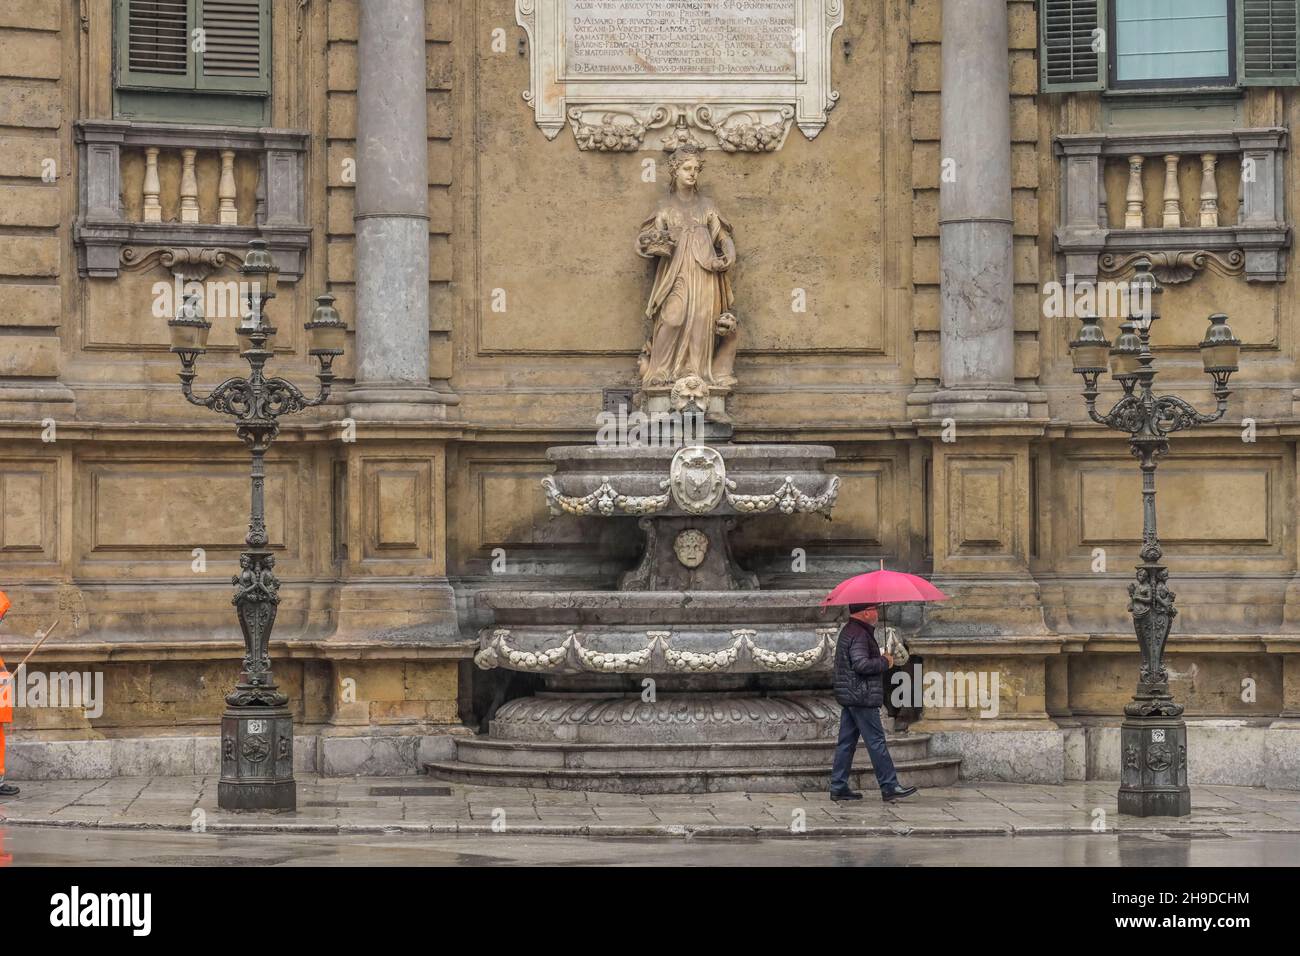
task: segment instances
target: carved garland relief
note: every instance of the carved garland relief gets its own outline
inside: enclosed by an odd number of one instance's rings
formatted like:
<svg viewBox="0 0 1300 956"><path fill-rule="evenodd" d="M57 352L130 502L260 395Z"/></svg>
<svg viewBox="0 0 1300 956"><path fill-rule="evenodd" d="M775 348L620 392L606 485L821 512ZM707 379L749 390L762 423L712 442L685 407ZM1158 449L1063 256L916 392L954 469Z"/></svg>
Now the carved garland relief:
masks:
<svg viewBox="0 0 1300 956"><path fill-rule="evenodd" d="M670 631L646 631L647 642L641 649L620 653L591 650L584 645L584 635L572 630L557 646L544 650L527 651L512 646L510 628L495 628L474 657L475 664L481 669L504 668L535 673L640 673L664 670L671 672L700 673L733 671L745 656L756 671L795 672L828 664L833 657L837 634L837 628L817 628L817 642L801 651L766 649L757 644L758 631L738 627L730 631L732 641L715 651L686 651L672 648Z"/></svg>

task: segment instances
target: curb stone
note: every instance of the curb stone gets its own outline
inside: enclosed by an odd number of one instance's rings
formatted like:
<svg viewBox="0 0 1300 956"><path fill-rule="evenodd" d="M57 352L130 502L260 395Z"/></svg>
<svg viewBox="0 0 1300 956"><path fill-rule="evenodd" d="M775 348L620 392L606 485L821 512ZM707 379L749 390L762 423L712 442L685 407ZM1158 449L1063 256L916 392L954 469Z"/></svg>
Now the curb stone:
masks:
<svg viewBox="0 0 1300 956"><path fill-rule="evenodd" d="M863 837L995 837L1071 835L1216 835L1229 836L1248 833L1300 833L1300 826L1263 827L1257 826L1225 827L1220 825L1144 826L1112 826L1099 833L1087 825L1018 825L969 827L896 825L839 825L811 826L797 834L788 827L767 825L620 825L604 824L544 825L511 825L504 831L494 830L490 824L348 824L285 822L216 822L208 824L201 832L233 834L274 833L293 835L365 835L568 836L620 838L698 839L789 839ZM194 830L188 822L107 821L7 818L0 823L13 826L136 832L156 831L187 832Z"/></svg>

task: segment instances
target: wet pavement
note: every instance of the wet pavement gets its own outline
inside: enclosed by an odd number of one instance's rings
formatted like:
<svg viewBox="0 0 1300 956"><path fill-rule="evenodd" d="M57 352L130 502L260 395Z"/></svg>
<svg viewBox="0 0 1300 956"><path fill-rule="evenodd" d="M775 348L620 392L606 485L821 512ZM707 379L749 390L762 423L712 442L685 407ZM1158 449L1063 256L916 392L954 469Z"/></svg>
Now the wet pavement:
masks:
<svg viewBox="0 0 1300 956"><path fill-rule="evenodd" d="M799 839L606 837L527 836L510 834L447 836L265 833L225 834L139 830L102 830L28 826L0 828L4 851L13 866L319 867L338 866L838 866L1161 866L1294 866L1300 859L1300 834L1115 834L955 837L874 837L850 836Z"/></svg>
<svg viewBox="0 0 1300 956"><path fill-rule="evenodd" d="M1188 818L1135 818L1118 815L1115 782L1093 781L1048 785L973 782L926 790L907 801L887 806L874 792L855 803L831 803L824 793L786 794L736 793L688 795L632 795L458 785L423 776L404 778L323 778L305 775L298 778L298 811L280 814L235 814L216 809L217 777L125 777L91 781L21 781L21 797L0 802L0 813L10 834L20 834L24 826L111 830L166 830L210 837L223 834L277 832L301 835L402 834L409 836L482 835L492 839L539 836L701 838L785 838L856 836L1031 836L1072 834L1112 838L1117 834L1300 834L1300 792L1238 787L1193 786L1193 812Z"/></svg>

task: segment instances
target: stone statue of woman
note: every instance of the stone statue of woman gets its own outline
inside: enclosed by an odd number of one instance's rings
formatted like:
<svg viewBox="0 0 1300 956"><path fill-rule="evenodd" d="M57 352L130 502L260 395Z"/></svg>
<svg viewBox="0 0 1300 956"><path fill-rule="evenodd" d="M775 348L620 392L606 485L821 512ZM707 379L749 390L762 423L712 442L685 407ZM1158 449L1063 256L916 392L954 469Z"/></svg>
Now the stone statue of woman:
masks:
<svg viewBox="0 0 1300 956"><path fill-rule="evenodd" d="M730 310L734 300L728 274L736 258L731 226L719 213L714 202L697 193L698 180L704 164L702 147L692 142L676 145L669 158L670 191L653 216L642 224L637 241L637 254L657 260L656 274L645 313L652 321L651 337L642 350L639 369L645 391L686 393L704 405L707 394L727 392L737 383L732 371L737 347L736 319Z"/></svg>

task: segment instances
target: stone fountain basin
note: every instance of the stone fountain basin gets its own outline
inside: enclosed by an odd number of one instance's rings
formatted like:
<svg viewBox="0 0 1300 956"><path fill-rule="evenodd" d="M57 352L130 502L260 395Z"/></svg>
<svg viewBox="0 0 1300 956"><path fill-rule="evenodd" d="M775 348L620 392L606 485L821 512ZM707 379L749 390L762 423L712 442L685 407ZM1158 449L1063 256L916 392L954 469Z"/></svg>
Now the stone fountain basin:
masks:
<svg viewBox="0 0 1300 956"><path fill-rule="evenodd" d="M706 591L622 592L600 591L502 591L479 593L477 604L494 610L496 625L481 630L478 665L545 674L789 674L830 668L837 631L836 610L820 608L824 591Z"/></svg>
<svg viewBox="0 0 1300 956"><path fill-rule="evenodd" d="M605 626L629 625L660 629L678 625L739 627L738 622L773 624L828 624L834 621L839 608L821 608L826 590L613 591L609 590L570 591L508 590L480 591L476 597L476 606L492 610L498 626L538 625Z"/></svg>
<svg viewBox="0 0 1300 956"><path fill-rule="evenodd" d="M585 445L551 447L547 454L557 470L549 479L560 494L575 499L591 494L607 483L615 495L640 498L666 494L671 464L679 448L670 446ZM722 456L730 494L745 496L772 495L788 481L802 494L814 497L825 493L836 480L823 469L835 455L833 447L823 445L714 443L705 445ZM745 514L724 498L717 506L708 510L709 516ZM671 496L664 507L655 510L656 515L675 516L687 514ZM595 516L618 516L637 513L620 507L610 512L594 512Z"/></svg>

